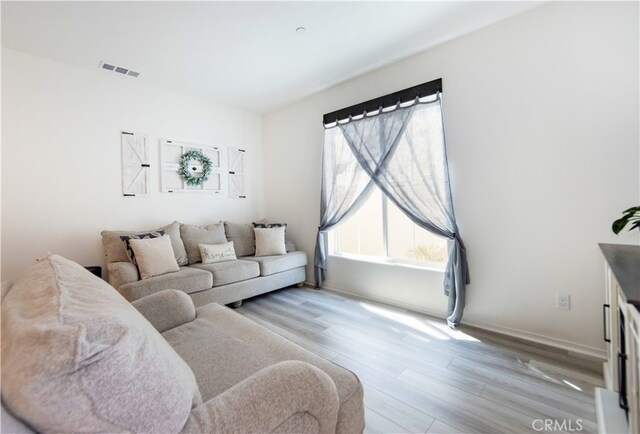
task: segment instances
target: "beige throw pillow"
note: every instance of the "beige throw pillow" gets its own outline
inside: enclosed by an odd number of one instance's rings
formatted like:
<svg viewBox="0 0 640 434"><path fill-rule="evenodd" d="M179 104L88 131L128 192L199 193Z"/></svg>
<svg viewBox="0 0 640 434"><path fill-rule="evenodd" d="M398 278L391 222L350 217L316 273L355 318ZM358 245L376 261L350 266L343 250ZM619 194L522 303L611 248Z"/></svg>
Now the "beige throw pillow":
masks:
<svg viewBox="0 0 640 434"><path fill-rule="evenodd" d="M261 256L280 255L286 254L286 248L284 235L285 227L275 227L271 228L254 228L256 243L256 249L255 256L257 257Z"/></svg>
<svg viewBox="0 0 640 434"><path fill-rule="evenodd" d="M207 264L228 261L235 260L237 259L236 254L234 248L234 241L228 243L211 245L199 244L200 253L202 258L202 263Z"/></svg>
<svg viewBox="0 0 640 434"><path fill-rule="evenodd" d="M133 239L129 240L131 247L134 251L141 279L148 279L154 276L179 271L180 269L174 255L170 237L167 235L155 238L141 239Z"/></svg>

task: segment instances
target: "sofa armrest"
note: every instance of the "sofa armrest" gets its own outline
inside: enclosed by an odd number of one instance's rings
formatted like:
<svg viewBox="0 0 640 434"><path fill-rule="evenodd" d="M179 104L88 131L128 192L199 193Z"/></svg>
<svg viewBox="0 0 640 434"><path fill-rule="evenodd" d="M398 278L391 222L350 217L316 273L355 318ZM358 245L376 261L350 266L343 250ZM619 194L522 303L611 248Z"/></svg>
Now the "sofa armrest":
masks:
<svg viewBox="0 0 640 434"><path fill-rule="evenodd" d="M138 268L132 262L113 262L111 263L107 263L108 276L108 280L111 285L117 289L124 284L135 282L139 280Z"/></svg>
<svg viewBox="0 0 640 434"><path fill-rule="evenodd" d="M170 289L168 290L163 290L134 301L131 304L161 333L185 323L192 321L196 318L196 313L194 305L189 295L182 291Z"/></svg>
<svg viewBox="0 0 640 434"><path fill-rule="evenodd" d="M312 417L299 419L314 422L295 427L297 432L335 433L339 404L335 385L329 376L321 370L307 363L299 361L286 361L265 368L217 396L193 409L181 433L190 433L220 432L229 433L271 433L295 415L308 415Z"/></svg>

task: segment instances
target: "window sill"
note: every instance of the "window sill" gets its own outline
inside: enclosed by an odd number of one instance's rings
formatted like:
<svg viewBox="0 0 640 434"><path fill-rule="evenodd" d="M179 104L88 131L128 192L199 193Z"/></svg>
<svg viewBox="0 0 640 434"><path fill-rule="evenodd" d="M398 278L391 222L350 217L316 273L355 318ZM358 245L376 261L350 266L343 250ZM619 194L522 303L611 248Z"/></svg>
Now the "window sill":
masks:
<svg viewBox="0 0 640 434"><path fill-rule="evenodd" d="M401 261L392 259L388 259L377 257L333 253L328 256L331 260L332 258L345 259L351 261L364 262L366 263L377 264L395 267L416 269L444 273L445 271L445 265L431 263L423 264L425 265L414 263Z"/></svg>

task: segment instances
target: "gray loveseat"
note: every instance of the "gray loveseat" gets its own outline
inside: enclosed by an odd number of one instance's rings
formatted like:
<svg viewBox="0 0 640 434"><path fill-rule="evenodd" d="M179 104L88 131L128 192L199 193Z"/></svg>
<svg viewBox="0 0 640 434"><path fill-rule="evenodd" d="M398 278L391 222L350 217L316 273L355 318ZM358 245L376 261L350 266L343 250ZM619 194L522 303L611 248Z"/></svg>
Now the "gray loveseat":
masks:
<svg viewBox="0 0 640 434"><path fill-rule="evenodd" d="M107 262L108 280L127 300L132 301L165 289L177 289L188 293L197 307L212 302L239 305L243 299L296 284L302 285L305 280L306 252L295 251L295 247L291 242L287 242L287 255L255 257L255 242L252 224L224 223L224 233L215 234L218 224L203 226L186 225L174 222L159 229L169 235L176 259L180 267L180 271L140 280L136 266L130 261L121 238L122 235L132 235L140 232L104 230L101 234ZM205 264L201 264L197 247L199 239L213 244L233 240L238 259L233 261Z"/></svg>
<svg viewBox="0 0 640 434"><path fill-rule="evenodd" d="M47 255L32 265L4 297L2 304L2 432L96 432L201 433L232 432L241 433L358 433L364 429L363 389L355 374L305 350L223 306L213 303L197 308L183 291L165 290L129 303L109 285L73 262L56 255Z"/></svg>

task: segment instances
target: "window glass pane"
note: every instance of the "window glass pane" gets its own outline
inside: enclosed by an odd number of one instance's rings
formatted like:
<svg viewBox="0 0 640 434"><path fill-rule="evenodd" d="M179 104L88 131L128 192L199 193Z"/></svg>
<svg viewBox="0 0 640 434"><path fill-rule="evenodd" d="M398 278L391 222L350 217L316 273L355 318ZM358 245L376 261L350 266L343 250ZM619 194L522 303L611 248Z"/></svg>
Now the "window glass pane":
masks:
<svg viewBox="0 0 640 434"><path fill-rule="evenodd" d="M388 238L388 256L394 259L416 261L428 263L442 263L446 262L447 256L447 240L438 236L432 234L416 225L398 208L388 199L387 204Z"/></svg>
<svg viewBox="0 0 640 434"><path fill-rule="evenodd" d="M336 251L340 253L384 257L383 234L382 205L382 199L381 192L376 188L372 193L368 199L358 211L336 228Z"/></svg>

